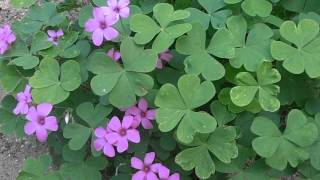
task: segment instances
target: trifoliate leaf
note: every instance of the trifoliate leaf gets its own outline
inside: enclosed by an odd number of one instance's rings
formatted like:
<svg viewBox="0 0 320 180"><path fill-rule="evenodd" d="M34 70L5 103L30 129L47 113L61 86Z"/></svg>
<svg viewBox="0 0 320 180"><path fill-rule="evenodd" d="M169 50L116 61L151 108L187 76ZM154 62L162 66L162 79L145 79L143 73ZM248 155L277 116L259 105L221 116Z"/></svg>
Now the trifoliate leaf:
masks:
<svg viewBox="0 0 320 180"><path fill-rule="evenodd" d="M155 68L157 59L157 55L154 51L149 49L145 50L141 47L135 44L132 38L127 38L126 40L122 41L120 49L122 58L123 66L118 63L114 61L104 53L100 52L93 53L90 57L90 61L88 65L88 70L97 75L91 80L91 86L94 93L100 96L109 94L109 100L111 104L119 108L123 108L133 106L136 102L136 96L143 96L147 94L150 89L152 89L154 83L152 78L148 75L143 73L151 72Z"/></svg>
<svg viewBox="0 0 320 180"><path fill-rule="evenodd" d="M237 157L238 153L238 149L235 142L236 132L235 128L231 127L227 127L225 128L217 128L208 138L206 142L201 142L191 145L195 147L185 149L176 156L175 161L178 164L185 170L189 171L195 169L196 176L202 179L205 179L215 172L215 166L214 162L211 157L210 152L220 161L226 163L230 163L232 159Z"/></svg>
<svg viewBox="0 0 320 180"><path fill-rule="evenodd" d="M253 149L262 157L266 158L266 163L273 168L280 170L286 169L288 163L293 167L297 166L299 162L309 159L309 154L306 150L305 147L309 146L314 143L318 136L318 130L316 125L312 122L308 122L308 120L302 111L293 109L288 115L287 120L287 126L283 134L274 123L270 119L263 117L257 117L254 121L251 127L251 131L260 137L254 139L252 142Z"/></svg>
<svg viewBox="0 0 320 180"><path fill-rule="evenodd" d="M185 55L190 55L184 60L185 70L188 74L193 74L197 75L201 74L205 79L211 81L221 79L225 74L225 70L222 64L209 54L209 53L206 49L206 32L200 24L194 24L192 30L185 36L180 37L177 41L176 48L178 52Z"/></svg>
<svg viewBox="0 0 320 180"><path fill-rule="evenodd" d="M290 72L294 74L300 74L305 71L308 76L312 78L320 77L320 73L318 70L320 67L319 49L320 38L318 37L319 31L319 24L313 20L307 19L303 19L297 25L292 21L287 21L282 24L280 28L280 33L283 38L296 46L294 47L284 42L280 41L274 41L271 46L271 51L272 55L276 60L283 61L283 67Z"/></svg>
<svg viewBox="0 0 320 180"><path fill-rule="evenodd" d="M159 129L163 132L167 132L173 130L177 125L177 136L179 140L185 143L190 143L196 133L209 133L215 130L217 124L215 118L203 111L198 112L192 111L196 108L206 103L211 99L212 99L215 93L215 88L211 82L207 81L201 83L199 78L194 75L184 75L179 79L178 84L178 89L171 84L166 84L161 87L156 98L155 103L158 108L157 110L156 119L159 125Z"/></svg>
<svg viewBox="0 0 320 180"><path fill-rule="evenodd" d="M80 150L86 143L91 135L92 129L89 128L77 123L67 124L63 131L63 136L68 139L70 139L69 143L68 144L70 149L73 150Z"/></svg>
<svg viewBox="0 0 320 180"><path fill-rule="evenodd" d="M32 92L33 100L38 103L45 102L55 104L57 104L65 100L69 95L71 91L73 91L79 87L81 82L80 69L79 64L75 61L71 60L67 61L60 66L58 62L54 59L50 58L46 58L41 61L39 68L34 74L31 78L29 82L33 89Z"/></svg>
<svg viewBox="0 0 320 180"><path fill-rule="evenodd" d="M280 73L275 69L273 69L271 63L265 62L257 68L257 81L249 72L242 72L238 73L236 77L238 86L231 89L230 94L232 102L236 105L241 107L249 105L254 99L254 98L258 98L260 104L262 108L266 111L274 112L279 109L280 103L276 96L279 92L279 86L273 84L280 81L281 77Z"/></svg>
<svg viewBox="0 0 320 180"><path fill-rule="evenodd" d="M108 114L109 115L111 113L112 109L111 107L107 107L100 104L99 104L94 107L92 103L90 102L86 102L79 105L76 110L78 116L90 125L90 127L95 128L96 128L103 123L104 119L105 121ZM105 125L105 124L106 123L102 124Z"/></svg>
<svg viewBox="0 0 320 180"><path fill-rule="evenodd" d="M179 10L175 11L172 5L165 3L159 3L154 6L153 10L153 14L156 22L148 16L143 14L137 14L132 17L130 21L130 27L132 31L136 32L134 39L137 44L145 44L149 42L156 37L153 43L152 47L156 52L160 53L164 51L170 47L174 42L174 40L192 29L191 24L187 23L173 23L179 20L182 20L190 16L189 12L185 10Z"/></svg>

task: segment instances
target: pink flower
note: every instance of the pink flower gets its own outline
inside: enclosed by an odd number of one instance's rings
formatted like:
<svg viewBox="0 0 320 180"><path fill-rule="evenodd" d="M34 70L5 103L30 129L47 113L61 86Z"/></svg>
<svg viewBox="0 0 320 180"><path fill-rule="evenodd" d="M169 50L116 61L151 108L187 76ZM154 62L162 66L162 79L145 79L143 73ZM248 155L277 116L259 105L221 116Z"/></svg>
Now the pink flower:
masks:
<svg viewBox="0 0 320 180"><path fill-rule="evenodd" d="M108 12L110 12L110 11L116 14L119 19L119 16L123 18L128 18L130 14L130 8L127 6L130 4L130 0L107 0L107 3L109 7L108 8Z"/></svg>
<svg viewBox="0 0 320 180"><path fill-rule="evenodd" d="M14 33L12 32L11 27L11 26L7 24L2 27L0 27L0 54L4 54L10 47L10 46L16 39L16 37Z"/></svg>
<svg viewBox="0 0 320 180"><path fill-rule="evenodd" d="M62 29L57 30L59 31L49 30L47 31L49 38L48 36L48 41L52 42L54 45L58 45L58 41L60 37L64 35L64 33Z"/></svg>
<svg viewBox="0 0 320 180"><path fill-rule="evenodd" d="M147 129L152 129L153 127L152 123L150 122L153 121L155 118L156 109L149 109L148 111L148 102L143 98L141 98L138 103L137 106L130 107L130 108L126 110L125 114L134 116L134 120L133 127L138 127L140 124L141 123L144 128Z"/></svg>
<svg viewBox="0 0 320 180"><path fill-rule="evenodd" d="M118 61L121 57L121 55L119 51L117 51L113 48L111 48L107 53L107 55L115 61Z"/></svg>
<svg viewBox="0 0 320 180"><path fill-rule="evenodd" d="M180 180L180 176L179 173L175 173L170 176L170 170L166 167L162 165L159 165L158 168L159 179L162 180Z"/></svg>
<svg viewBox="0 0 320 180"><path fill-rule="evenodd" d="M28 113L29 109L29 104L32 102L31 87L30 85L26 85L25 90L23 92L19 92L16 97L16 98L18 102L13 112L16 115L24 115Z"/></svg>
<svg viewBox="0 0 320 180"><path fill-rule="evenodd" d="M111 144L115 145L117 148L117 152L121 153L127 150L128 148L128 141L130 141L134 143L139 143L140 141L140 136L139 131L132 127L133 120L133 116L124 116L122 123L120 121L118 117L117 116L113 116L108 124L108 129L110 129L110 131L106 136L107 141Z"/></svg>
<svg viewBox="0 0 320 180"><path fill-rule="evenodd" d="M117 16L113 13L107 13L107 7L101 7L99 8L94 8L93 13L93 18L89 19L85 24L85 30L88 32L92 32L92 38L93 42L96 46L100 46L105 38L108 42L109 41L116 38L119 34L119 33L116 29L111 26L115 24L116 24L118 20Z"/></svg>
<svg viewBox="0 0 320 180"><path fill-rule="evenodd" d="M94 143L94 148L98 151L103 151L104 154L109 157L114 157L115 155L115 151L113 145L108 142L106 138L106 136L108 133L109 132L108 129L99 127L100 128L95 129L95 135L97 138L96 140L95 138L93 145Z"/></svg>
<svg viewBox="0 0 320 180"><path fill-rule="evenodd" d="M132 167L138 170L132 177L132 180L158 180L158 179L155 173L158 171L159 164L153 164L153 162L155 158L155 154L154 152L150 152L145 155L143 163L139 158L135 157L132 157L131 160L131 167Z"/></svg>
<svg viewBox="0 0 320 180"><path fill-rule="evenodd" d="M165 63L167 63L171 61L173 57L173 56L169 50L167 50L163 52L158 55L157 65L155 66L159 69L162 69Z"/></svg>
<svg viewBox="0 0 320 180"><path fill-rule="evenodd" d="M37 105L37 107L32 107L30 108L28 114L27 113L26 118L29 122L25 123L24 130L27 135L31 135L35 133L37 138L40 142L44 142L46 141L48 136L48 132L46 131L57 131L58 129L58 125L56 117L52 116L48 116L51 111L53 107L52 105L47 103L45 103Z"/></svg>

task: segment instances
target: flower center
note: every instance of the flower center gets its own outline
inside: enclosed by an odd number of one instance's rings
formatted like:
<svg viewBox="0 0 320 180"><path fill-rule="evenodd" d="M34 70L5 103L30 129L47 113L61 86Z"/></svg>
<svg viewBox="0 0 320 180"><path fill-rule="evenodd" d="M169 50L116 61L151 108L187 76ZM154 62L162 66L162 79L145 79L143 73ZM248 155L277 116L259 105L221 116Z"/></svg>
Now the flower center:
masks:
<svg viewBox="0 0 320 180"><path fill-rule="evenodd" d="M53 41L56 42L58 41L58 37L53 37Z"/></svg>
<svg viewBox="0 0 320 180"><path fill-rule="evenodd" d="M121 136L125 136L126 134L126 129L122 128L123 129L120 129L119 133Z"/></svg>
<svg viewBox="0 0 320 180"><path fill-rule="evenodd" d="M38 120L38 124L43 125L45 124L45 117L39 117Z"/></svg>
<svg viewBox="0 0 320 180"><path fill-rule="evenodd" d="M144 117L146 117L146 112L141 112L141 116Z"/></svg>
<svg viewBox="0 0 320 180"><path fill-rule="evenodd" d="M107 24L104 22L100 22L100 28L103 29L107 28Z"/></svg>
<svg viewBox="0 0 320 180"><path fill-rule="evenodd" d="M119 13L120 12L120 8L118 7L117 7L113 10L117 13Z"/></svg>
<svg viewBox="0 0 320 180"><path fill-rule="evenodd" d="M149 172L150 171L150 167L148 166L144 166L143 169L144 172Z"/></svg>

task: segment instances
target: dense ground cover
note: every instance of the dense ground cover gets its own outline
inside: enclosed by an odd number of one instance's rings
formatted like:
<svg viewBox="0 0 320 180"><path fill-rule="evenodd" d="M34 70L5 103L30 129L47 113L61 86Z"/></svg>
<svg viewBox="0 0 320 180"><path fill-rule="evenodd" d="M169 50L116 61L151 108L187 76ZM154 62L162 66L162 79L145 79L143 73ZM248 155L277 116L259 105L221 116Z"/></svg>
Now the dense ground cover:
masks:
<svg viewBox="0 0 320 180"><path fill-rule="evenodd" d="M0 84L9 95L2 100L0 112L1 132L9 134L14 133L20 137L34 135L41 143L47 143L51 151L50 155L43 155L36 159L27 159L17 179L50 179L54 180L69 179L132 179L136 180L171 179L278 179L285 176L297 175L302 179L319 179L320 161L319 151L320 109L318 81L320 74L320 53L319 22L320 2L313 0L183 0L172 1L144 0L96 0L79 2L70 0L58 4L47 2L37 5L35 0L22 1L12 0L12 4L18 7L30 7L25 17L20 21L3 24L0 29ZM79 18L70 20L70 13L74 10L80 10ZM53 164L57 170L46 170Z"/></svg>

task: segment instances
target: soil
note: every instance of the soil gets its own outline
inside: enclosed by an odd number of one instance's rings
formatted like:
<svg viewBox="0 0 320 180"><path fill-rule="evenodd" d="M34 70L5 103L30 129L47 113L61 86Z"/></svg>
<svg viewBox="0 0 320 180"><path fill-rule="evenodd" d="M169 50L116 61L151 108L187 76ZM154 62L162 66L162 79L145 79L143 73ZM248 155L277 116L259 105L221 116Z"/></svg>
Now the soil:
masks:
<svg viewBox="0 0 320 180"><path fill-rule="evenodd" d="M0 133L0 180L15 180L19 172L22 168L23 162L26 158L31 157L37 157L40 155L48 152L47 146L36 141L35 137L28 137L21 139L16 138L15 136L11 136L5 135ZM19 9L19 10L12 8L9 4L9 0L0 0L0 27L5 23L9 23L14 20L19 19L23 17L27 9ZM0 100L5 94L0 90Z"/></svg>

